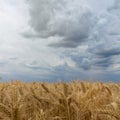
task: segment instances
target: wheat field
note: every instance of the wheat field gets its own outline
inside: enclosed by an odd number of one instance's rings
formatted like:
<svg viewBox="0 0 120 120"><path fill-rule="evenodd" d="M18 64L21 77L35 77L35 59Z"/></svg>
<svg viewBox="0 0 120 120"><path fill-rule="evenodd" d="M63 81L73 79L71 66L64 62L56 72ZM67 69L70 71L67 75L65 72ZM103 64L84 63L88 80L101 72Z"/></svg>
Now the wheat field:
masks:
<svg viewBox="0 0 120 120"><path fill-rule="evenodd" d="M107 83L97 82L93 82L75 81L67 83L63 82L55 83L39 82L35 82L27 83L19 81L12 81L10 82L0 83L0 120L120 120L120 84L118 83L113 83L111 82Z"/></svg>

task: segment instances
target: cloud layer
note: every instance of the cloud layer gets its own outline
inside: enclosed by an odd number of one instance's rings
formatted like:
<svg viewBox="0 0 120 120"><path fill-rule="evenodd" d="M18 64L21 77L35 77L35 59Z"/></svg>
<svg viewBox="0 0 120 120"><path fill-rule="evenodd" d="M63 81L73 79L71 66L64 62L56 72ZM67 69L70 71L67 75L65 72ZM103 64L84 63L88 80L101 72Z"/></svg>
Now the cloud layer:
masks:
<svg viewBox="0 0 120 120"><path fill-rule="evenodd" d="M76 1L69 0L71 1L64 0L60 2L59 2L55 0L50 1L34 0L36 1L31 1L30 14L31 18L30 21L30 25L34 32L30 34L32 36L40 38L48 38L52 37L53 41L48 45L56 49L63 48L63 52L64 50L66 51L62 54L68 57L74 62L75 62L76 66L77 67L82 70L93 70L109 72L112 71L114 72L119 71L119 67L116 67L116 70L111 68L117 65L119 66L119 62L115 60L117 56L119 60L120 58L120 51L119 47L120 43L120 27L119 29L120 22L119 20L120 16L119 11L120 9L119 0L111 0L109 4L109 5L105 2L102 0L99 4L104 5L99 8L98 8L94 5L97 5L95 1L93 0L91 2L86 0L87 1L82 1L74 0ZM102 8L103 12L100 12ZM40 5L40 7L37 6ZM82 49L85 48L87 49Z"/></svg>
<svg viewBox="0 0 120 120"><path fill-rule="evenodd" d="M113 78L113 80L119 80L120 68L120 16L120 0L103 0L99 1L93 0L68 0L30 0L28 1L22 0L18 2L15 0L8 1L0 0L0 17L3 19L0 19L0 55L1 53L0 62L0 76L6 76L7 79L14 79L33 80L31 79L40 80L44 80L51 81L60 80L65 79L63 80L82 79L89 79L89 78L106 80Z"/></svg>
<svg viewBox="0 0 120 120"><path fill-rule="evenodd" d="M93 29L95 23L94 16L92 15L90 7L85 3L81 0L82 1L74 0L76 1L69 0L71 1L63 0L59 2L56 0L50 0L52 1L46 0L47 1L41 0L30 1L30 12L31 18L29 22L32 29L33 29L33 33L30 35L29 34L31 33L26 33L26 36L36 37L40 37L45 38L54 37L55 41L57 38L57 41L53 43L50 44L50 46L57 47L66 47L70 48L72 47L74 48L87 41L85 40L89 39L89 37Z"/></svg>

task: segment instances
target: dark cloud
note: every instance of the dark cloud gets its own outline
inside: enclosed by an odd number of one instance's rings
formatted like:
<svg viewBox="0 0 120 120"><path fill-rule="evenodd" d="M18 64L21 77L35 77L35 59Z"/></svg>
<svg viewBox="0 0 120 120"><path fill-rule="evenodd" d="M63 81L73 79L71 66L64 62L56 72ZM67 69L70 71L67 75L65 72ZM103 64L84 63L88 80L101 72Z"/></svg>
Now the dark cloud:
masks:
<svg viewBox="0 0 120 120"><path fill-rule="evenodd" d="M47 66L49 67L44 67L38 66L35 64L34 63L36 62L33 62L33 64L26 65L25 63L24 67L25 67L32 70L36 71L36 74L38 71L39 75L38 77L38 74L35 78L33 74L32 76L32 74L28 77L25 77L26 73L25 75L23 74L16 75L18 76L16 77L22 76L22 78L24 77L23 81L24 80L30 80L28 78L30 78L31 81L31 79L35 79L36 77L36 81L46 81L50 82L61 81L65 80L63 81L68 81L76 79L81 79L79 78L83 79L87 79L87 75L84 75L84 73L79 71L76 69L71 67L66 63L65 63L62 65L60 65L52 67L51 65L51 67ZM43 72L41 74L41 76L39 72Z"/></svg>
<svg viewBox="0 0 120 120"><path fill-rule="evenodd" d="M115 43L117 42L109 43L109 41L107 45L107 42L105 42L106 44L103 43L102 44L94 43L93 44L89 44L87 49L85 50L81 50L83 49L78 48L75 50L70 50L70 51L65 53L65 55L70 57L76 64L77 67L81 69L86 71L87 70L103 70L103 71L111 69L109 68L115 65L115 64L119 64L120 53L119 44ZM118 58L118 61L116 61L116 58ZM116 70L117 72L117 69Z"/></svg>
<svg viewBox="0 0 120 120"><path fill-rule="evenodd" d="M66 0L59 1L55 0L50 1L46 0L47 1L40 0L36 0L34 1L30 1L30 20L29 24L33 30L28 32L23 33L23 36L29 38L37 37L46 38L53 37L58 40L57 42L49 44L49 46L56 47L63 47L74 48L78 46L87 41L92 31L95 24L95 19L88 5L81 1L79 4L77 0L74 1L70 0L69 2Z"/></svg>
<svg viewBox="0 0 120 120"><path fill-rule="evenodd" d="M113 63L113 62L110 57L106 58L101 58L94 61L94 66L100 67L101 68L106 69L112 65Z"/></svg>
<svg viewBox="0 0 120 120"><path fill-rule="evenodd" d="M29 11L30 15L30 19L29 24L30 25L32 30L27 32L23 33L23 36L30 39L31 38L36 38L34 37L41 38L46 38L53 37L53 39L57 40L57 42L53 42L48 45L56 48L60 47L69 48L75 48L88 42L91 40L91 42L97 39L99 40L106 39L112 39L107 37L109 37L114 35L115 36L120 34L119 31L120 31L118 23L120 24L119 19L113 15L108 15L110 14L106 12L101 14L95 14L91 9L93 8L87 2L79 1L75 0L75 1L70 0L69 2L66 0L57 1L55 0L47 1L49 0L36 0L34 1L30 1L29 3L30 7ZM111 9L118 8L119 8L119 0L116 0L111 8Z"/></svg>
<svg viewBox="0 0 120 120"><path fill-rule="evenodd" d="M107 45L107 42L105 46L105 44L101 44L96 46L92 46L94 47L88 49L88 52L90 52L94 54L98 57L101 58L101 57L104 58L116 56L120 55L120 50L119 45L113 43L113 45L108 43ZM110 45L112 46L109 46Z"/></svg>
<svg viewBox="0 0 120 120"><path fill-rule="evenodd" d="M113 49L103 50L96 53L96 55L98 55L102 57L110 57L111 55L111 57L116 55L120 55L120 49L116 48Z"/></svg>
<svg viewBox="0 0 120 120"><path fill-rule="evenodd" d="M52 69L54 70L50 72L49 77L50 75L49 79L49 81L51 77L51 81L69 81L73 80L82 79L84 80L88 78L90 76L87 75L83 72L69 66L68 65L66 62L65 64L57 66Z"/></svg>
<svg viewBox="0 0 120 120"><path fill-rule="evenodd" d="M70 58L75 62L77 67L80 69L85 70L83 71L96 70L105 70L109 69L109 67L113 65L115 62L113 58L113 56L104 56L102 53L102 56L97 54L97 55L93 53L92 55L90 52L90 55L86 56L88 55L84 56L81 56L79 52L77 55L71 55ZM89 54L89 53L85 53L88 54Z"/></svg>
<svg viewBox="0 0 120 120"><path fill-rule="evenodd" d="M115 65L119 65L120 53L120 47L119 49L120 43L120 11L119 13L120 7L120 0L115 0L115 1L111 7L102 9L102 6L100 7L101 9L99 10L95 7L96 11L93 11L91 6L86 2L75 0L76 1L69 0L71 1L63 0L59 1L55 0L47 1L49 0L36 0L30 2L30 20L29 24L32 30L31 29L32 32L27 31L29 32L24 33L25 38L41 38L48 39L52 37L52 43L50 42L49 46L54 48L57 49L57 48L62 47L62 51L63 56L66 56L72 60L75 64L78 71L76 71L71 68L65 64L54 68L47 68L46 70L40 66L36 64L37 65L30 65L30 64L25 67L27 67L34 70L43 70L52 72L48 75L52 77L52 78L57 79L61 77L63 79L70 78L72 72L75 71L77 74L79 70L86 72L86 71L90 71L92 70L94 72L99 71L107 72L105 71L110 71L114 72L118 71L118 66L116 69ZM66 70L67 77L63 75ZM86 44L86 50L82 49ZM68 68L74 71L69 71L67 68ZM59 50L58 51L56 50L56 55ZM115 60L117 56L118 60ZM70 48L68 49L63 49L64 48ZM104 4L104 1L101 2ZM106 3L107 7L109 6ZM66 53L64 52L63 51L66 51Z"/></svg>
<svg viewBox="0 0 120 120"><path fill-rule="evenodd" d="M109 8L108 7L108 11L120 9L120 0L114 0L114 4Z"/></svg>
<svg viewBox="0 0 120 120"><path fill-rule="evenodd" d="M66 23L68 24L65 29L61 29L61 31L63 35L62 37L65 37L62 40L57 43L53 43L49 45L55 47L65 47L74 48L78 46L87 41L88 41L90 33L92 32L93 25L93 21L91 13L87 12L88 13L84 13L80 16L78 16L79 18L76 17L75 19L76 19L75 21L71 21L71 23ZM60 36L60 34L58 33L56 34ZM66 24L65 22L64 26ZM70 21L69 19L68 21Z"/></svg>
<svg viewBox="0 0 120 120"><path fill-rule="evenodd" d="M92 66L90 59L85 57L81 57L83 58L76 56L75 58L75 55L72 59L73 61L74 59L74 61L78 67L84 70L90 70L91 68L91 64Z"/></svg>
<svg viewBox="0 0 120 120"><path fill-rule="evenodd" d="M69 52L65 52L64 54L69 57L70 57L71 60L75 62L77 68L82 69L80 70L86 71L90 70L92 66L92 64L91 53L90 55L87 51L83 51L82 49L77 48L77 50L70 50Z"/></svg>

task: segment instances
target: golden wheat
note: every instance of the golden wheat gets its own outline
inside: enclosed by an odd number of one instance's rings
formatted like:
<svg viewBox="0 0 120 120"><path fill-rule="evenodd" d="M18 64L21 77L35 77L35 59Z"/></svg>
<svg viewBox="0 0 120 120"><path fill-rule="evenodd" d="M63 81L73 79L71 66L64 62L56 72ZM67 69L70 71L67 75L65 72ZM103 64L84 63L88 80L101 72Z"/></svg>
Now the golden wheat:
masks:
<svg viewBox="0 0 120 120"><path fill-rule="evenodd" d="M67 83L63 82L59 83L55 83L35 82L27 83L19 81L10 81L12 82L0 83L0 120L120 120L120 84L118 83L111 83L93 82L75 81Z"/></svg>

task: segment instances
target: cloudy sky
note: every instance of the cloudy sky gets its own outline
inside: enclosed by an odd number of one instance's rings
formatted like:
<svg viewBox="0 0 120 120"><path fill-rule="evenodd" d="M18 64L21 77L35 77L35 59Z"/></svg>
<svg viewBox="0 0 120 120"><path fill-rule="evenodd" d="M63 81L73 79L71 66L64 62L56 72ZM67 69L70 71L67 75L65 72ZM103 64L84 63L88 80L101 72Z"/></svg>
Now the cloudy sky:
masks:
<svg viewBox="0 0 120 120"><path fill-rule="evenodd" d="M75 79L89 79L106 81L111 80L116 81L120 81L120 0L59 0L0 0L0 76L2 77L3 81L16 79L28 81L34 80L39 81L56 81L65 80L67 81Z"/></svg>

